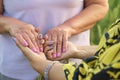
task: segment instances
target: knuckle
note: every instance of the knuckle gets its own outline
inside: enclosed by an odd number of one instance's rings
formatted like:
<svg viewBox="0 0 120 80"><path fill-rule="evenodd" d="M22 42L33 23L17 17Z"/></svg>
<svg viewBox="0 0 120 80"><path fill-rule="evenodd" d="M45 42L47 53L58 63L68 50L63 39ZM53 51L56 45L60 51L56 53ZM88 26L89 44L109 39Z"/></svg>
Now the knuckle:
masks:
<svg viewBox="0 0 120 80"><path fill-rule="evenodd" d="M18 33L14 33L14 36L17 37L21 34Z"/></svg>
<svg viewBox="0 0 120 80"><path fill-rule="evenodd" d="M54 41L54 45L58 44L57 43L57 41Z"/></svg>
<svg viewBox="0 0 120 80"><path fill-rule="evenodd" d="M61 45L62 43L62 41L60 39L57 43L57 45Z"/></svg>
<svg viewBox="0 0 120 80"><path fill-rule="evenodd" d="M33 25L32 24L28 24L25 26L29 29L27 30L34 30L35 29Z"/></svg>
<svg viewBox="0 0 120 80"><path fill-rule="evenodd" d="M36 41L36 40L33 36L31 39L32 41Z"/></svg>

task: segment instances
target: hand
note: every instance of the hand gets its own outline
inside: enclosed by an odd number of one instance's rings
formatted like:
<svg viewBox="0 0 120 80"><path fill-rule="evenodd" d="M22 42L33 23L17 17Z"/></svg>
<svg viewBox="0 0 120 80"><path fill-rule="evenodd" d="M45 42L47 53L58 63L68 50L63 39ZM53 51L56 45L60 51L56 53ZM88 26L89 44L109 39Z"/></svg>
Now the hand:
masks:
<svg viewBox="0 0 120 80"><path fill-rule="evenodd" d="M34 69L36 70L40 69L37 67L41 67L39 65L41 60L46 60L46 58L44 54L44 53L41 52L37 53L33 52L32 50L27 47L21 45L17 39L16 42L16 43L20 49L21 49L23 53L29 61Z"/></svg>
<svg viewBox="0 0 120 80"><path fill-rule="evenodd" d="M38 32L34 30L36 29L32 26L33 25L23 23L21 22L15 24L9 25L9 32L11 36L16 38L23 46L27 46L32 50L35 52L39 52L39 46L40 48L37 38Z"/></svg>
<svg viewBox="0 0 120 80"><path fill-rule="evenodd" d="M52 54L53 58L56 58L61 57L61 53L66 52L67 48L68 35L68 31L63 28L59 27L57 27L51 30L49 30L47 35L48 37L47 36L48 39L45 38L46 41L54 41L53 49ZM47 52L45 48L44 52L46 53ZM49 44L44 44L47 45Z"/></svg>
<svg viewBox="0 0 120 80"><path fill-rule="evenodd" d="M38 37L39 42L38 40L39 44L41 53L42 51L43 53L43 45L45 42L44 38L43 40L43 35L40 33L39 32L37 39Z"/></svg>
<svg viewBox="0 0 120 80"><path fill-rule="evenodd" d="M46 51L47 51L49 52L45 53L48 59L53 60L61 60L71 58L75 58L77 54L79 51L75 45L73 43L69 42L68 43L68 48L66 52L62 53L61 57L57 58L53 58L52 55L53 50L51 50L52 48L51 49L51 44L46 47ZM53 44L54 44L54 43L53 42ZM49 47L48 48L48 46L49 46Z"/></svg>

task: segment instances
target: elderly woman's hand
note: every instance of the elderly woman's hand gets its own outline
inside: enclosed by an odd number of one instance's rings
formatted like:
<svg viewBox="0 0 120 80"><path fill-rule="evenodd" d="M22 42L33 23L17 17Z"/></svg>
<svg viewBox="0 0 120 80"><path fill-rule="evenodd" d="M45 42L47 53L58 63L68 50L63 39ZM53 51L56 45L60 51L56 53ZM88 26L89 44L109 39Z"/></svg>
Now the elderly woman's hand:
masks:
<svg viewBox="0 0 120 80"><path fill-rule="evenodd" d="M59 26L57 27L52 29L48 31L47 37L48 35L47 40L45 37L46 40L50 41L54 41L53 49L52 54L53 58L56 58L61 57L61 53L66 52L67 48L67 43L69 35L68 30L63 27ZM47 52L45 48L44 50L45 54ZM47 45L47 44L46 43L46 45Z"/></svg>
<svg viewBox="0 0 120 80"><path fill-rule="evenodd" d="M28 24L18 21L16 21L16 24L11 23L10 25L6 25L8 26L8 30L11 36L17 39L23 46L27 46L32 50L35 52L39 52L40 48L39 50L40 46L37 39L38 32L36 31L35 30L34 26L30 24Z"/></svg>

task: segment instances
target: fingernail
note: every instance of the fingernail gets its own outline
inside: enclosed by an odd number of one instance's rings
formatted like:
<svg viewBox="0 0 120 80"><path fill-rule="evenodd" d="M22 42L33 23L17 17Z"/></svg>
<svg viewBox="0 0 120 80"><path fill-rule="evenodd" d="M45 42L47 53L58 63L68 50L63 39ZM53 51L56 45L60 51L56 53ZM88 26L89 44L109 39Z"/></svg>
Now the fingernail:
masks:
<svg viewBox="0 0 120 80"><path fill-rule="evenodd" d="M46 39L48 39L48 35L47 34L43 37Z"/></svg>
<svg viewBox="0 0 120 80"><path fill-rule="evenodd" d="M66 52L66 49L64 47L63 52Z"/></svg>
<svg viewBox="0 0 120 80"><path fill-rule="evenodd" d="M32 49L32 50L37 53L40 52L35 48Z"/></svg>
<svg viewBox="0 0 120 80"><path fill-rule="evenodd" d="M41 41L41 44L44 44L45 42L45 40L43 38Z"/></svg>
<svg viewBox="0 0 120 80"><path fill-rule="evenodd" d="M43 52L43 48L40 48L40 52Z"/></svg>
<svg viewBox="0 0 120 80"><path fill-rule="evenodd" d="M43 36L40 32L38 35L38 39L42 39L43 37Z"/></svg>
<svg viewBox="0 0 120 80"><path fill-rule="evenodd" d="M57 57L56 54L53 54L53 58L56 58Z"/></svg>
<svg viewBox="0 0 120 80"><path fill-rule="evenodd" d="M59 53L57 53L57 57L61 57L61 54Z"/></svg>
<svg viewBox="0 0 120 80"><path fill-rule="evenodd" d="M28 46L28 43L26 42L23 43L24 46Z"/></svg>

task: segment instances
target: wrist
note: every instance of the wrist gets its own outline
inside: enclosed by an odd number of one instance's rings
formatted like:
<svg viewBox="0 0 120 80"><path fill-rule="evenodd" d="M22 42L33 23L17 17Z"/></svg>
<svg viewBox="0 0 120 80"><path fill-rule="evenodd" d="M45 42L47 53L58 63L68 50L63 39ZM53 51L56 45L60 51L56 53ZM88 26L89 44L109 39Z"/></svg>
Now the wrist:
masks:
<svg viewBox="0 0 120 80"><path fill-rule="evenodd" d="M75 30L72 28L72 26L66 23L63 24L59 27L64 30L64 32L65 30L69 38L70 37L73 35L74 35Z"/></svg>
<svg viewBox="0 0 120 80"><path fill-rule="evenodd" d="M13 27L9 25L5 25L4 28L7 33L10 33L11 27Z"/></svg>
<svg viewBox="0 0 120 80"><path fill-rule="evenodd" d="M73 56L74 58L78 58L78 56L80 52L80 50L76 49L74 52Z"/></svg>
<svg viewBox="0 0 120 80"><path fill-rule="evenodd" d="M32 65L35 70L42 75L44 75L44 72L47 65L53 61L51 61L42 59L38 59L40 60L37 60L33 62L31 62Z"/></svg>
<svg viewBox="0 0 120 80"><path fill-rule="evenodd" d="M89 57L90 53L91 52L87 51L87 50L91 49L89 48L86 49L86 46L77 46L77 50L78 50L76 53L76 58L78 58L83 59Z"/></svg>
<svg viewBox="0 0 120 80"><path fill-rule="evenodd" d="M48 78L50 72L54 66L55 63L58 63L58 61L55 61L45 60L42 59L40 60L35 64L33 64L34 69L39 73L46 78L47 77ZM34 65L35 65L35 66L34 67Z"/></svg>
<svg viewBox="0 0 120 80"><path fill-rule="evenodd" d="M0 30L0 33L9 33L8 28L8 27L5 23L1 23L0 26L2 26Z"/></svg>

